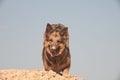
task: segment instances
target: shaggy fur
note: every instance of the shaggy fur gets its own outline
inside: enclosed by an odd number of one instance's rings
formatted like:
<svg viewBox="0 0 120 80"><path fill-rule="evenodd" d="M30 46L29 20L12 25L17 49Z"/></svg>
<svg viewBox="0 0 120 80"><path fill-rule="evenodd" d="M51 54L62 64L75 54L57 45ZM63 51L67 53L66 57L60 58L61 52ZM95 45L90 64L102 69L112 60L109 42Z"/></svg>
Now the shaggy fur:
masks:
<svg viewBox="0 0 120 80"><path fill-rule="evenodd" d="M44 46L42 56L44 68L46 71L51 70L52 70L60 74L68 74L69 72L69 70L71 62L69 47L69 41L68 28L61 24L50 24L48 23L46 27L46 29L44 35Z"/></svg>

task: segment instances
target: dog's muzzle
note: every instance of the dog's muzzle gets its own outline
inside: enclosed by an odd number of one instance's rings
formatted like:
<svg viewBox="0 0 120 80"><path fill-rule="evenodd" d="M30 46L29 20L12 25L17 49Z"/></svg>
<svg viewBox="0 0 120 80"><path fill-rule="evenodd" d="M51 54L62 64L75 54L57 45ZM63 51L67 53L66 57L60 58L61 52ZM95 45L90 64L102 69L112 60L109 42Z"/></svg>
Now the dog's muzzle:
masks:
<svg viewBox="0 0 120 80"><path fill-rule="evenodd" d="M50 51L53 56L57 56L55 55L59 54L60 46L58 46L52 45L54 46L50 46Z"/></svg>

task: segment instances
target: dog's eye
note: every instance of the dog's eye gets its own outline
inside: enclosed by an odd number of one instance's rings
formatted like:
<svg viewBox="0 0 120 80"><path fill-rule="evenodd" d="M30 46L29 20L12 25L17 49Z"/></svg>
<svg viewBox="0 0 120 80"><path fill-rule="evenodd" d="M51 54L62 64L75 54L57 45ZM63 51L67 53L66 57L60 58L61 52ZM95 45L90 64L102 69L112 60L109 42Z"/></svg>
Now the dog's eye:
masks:
<svg viewBox="0 0 120 80"><path fill-rule="evenodd" d="M59 43L62 43L62 41L60 40L56 41Z"/></svg>
<svg viewBox="0 0 120 80"><path fill-rule="evenodd" d="M53 40L51 39L47 40L50 42L53 42Z"/></svg>

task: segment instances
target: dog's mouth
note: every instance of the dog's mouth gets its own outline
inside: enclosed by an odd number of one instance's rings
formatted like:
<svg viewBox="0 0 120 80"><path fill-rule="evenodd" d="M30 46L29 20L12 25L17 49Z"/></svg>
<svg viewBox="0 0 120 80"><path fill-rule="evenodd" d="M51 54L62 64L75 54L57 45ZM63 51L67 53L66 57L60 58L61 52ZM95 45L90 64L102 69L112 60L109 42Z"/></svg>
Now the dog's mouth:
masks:
<svg viewBox="0 0 120 80"><path fill-rule="evenodd" d="M55 48L53 47L49 47L50 52L52 57L59 55L60 50L60 46L59 46Z"/></svg>

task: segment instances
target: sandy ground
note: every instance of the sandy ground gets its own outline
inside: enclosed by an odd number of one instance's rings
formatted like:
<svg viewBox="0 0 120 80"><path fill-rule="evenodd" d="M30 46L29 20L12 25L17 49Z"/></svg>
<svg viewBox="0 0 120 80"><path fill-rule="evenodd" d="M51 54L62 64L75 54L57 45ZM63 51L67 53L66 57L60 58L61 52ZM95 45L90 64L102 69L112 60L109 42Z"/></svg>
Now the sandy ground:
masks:
<svg viewBox="0 0 120 80"><path fill-rule="evenodd" d="M16 70L12 69L14 70L0 70L0 80L83 80L85 79L76 76L70 75L68 75L62 76L52 71L37 70Z"/></svg>

